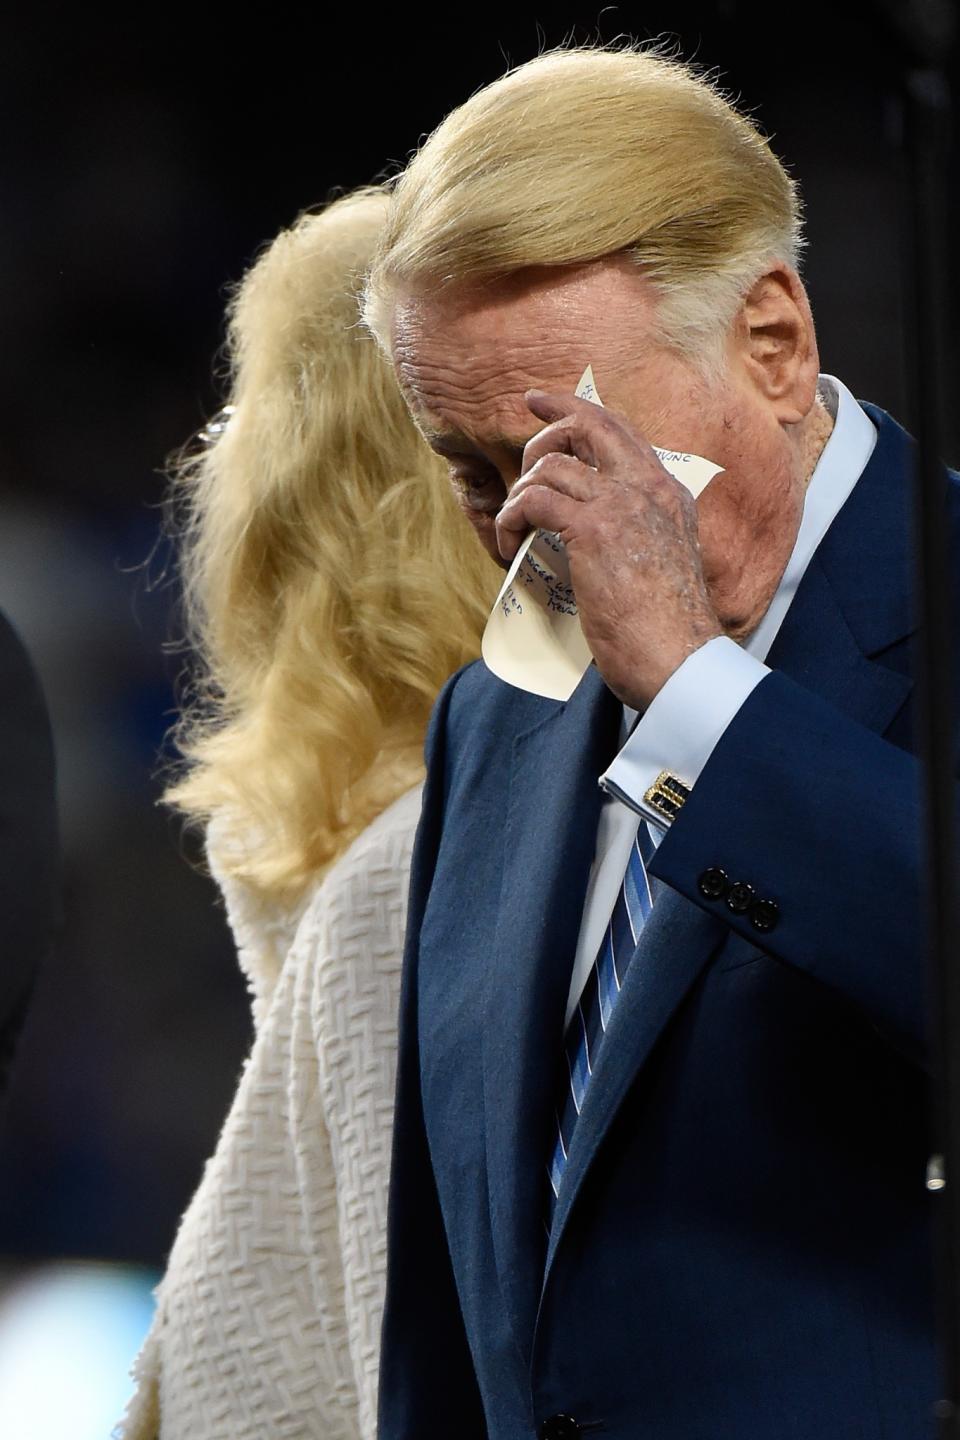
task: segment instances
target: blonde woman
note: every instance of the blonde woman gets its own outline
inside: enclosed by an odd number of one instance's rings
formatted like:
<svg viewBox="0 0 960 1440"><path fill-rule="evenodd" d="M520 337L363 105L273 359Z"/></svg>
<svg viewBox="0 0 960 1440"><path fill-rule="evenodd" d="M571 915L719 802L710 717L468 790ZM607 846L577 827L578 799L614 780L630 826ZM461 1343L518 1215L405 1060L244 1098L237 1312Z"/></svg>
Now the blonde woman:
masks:
<svg viewBox="0 0 960 1440"><path fill-rule="evenodd" d="M459 515L442 467L412 428L390 369L359 322L357 292L385 214L385 195L366 189L302 219L270 245L241 284L229 311L230 405L179 472L183 580L201 675L178 732L185 770L165 798L207 831L207 847L253 998L256 1038L215 1153L184 1217L158 1294L155 1322L136 1366L138 1388L118 1432L126 1440L373 1439L385 1249L385 1209L395 1061L395 1016L412 838L419 815L422 741L433 699L448 674L475 656L498 576Z"/></svg>

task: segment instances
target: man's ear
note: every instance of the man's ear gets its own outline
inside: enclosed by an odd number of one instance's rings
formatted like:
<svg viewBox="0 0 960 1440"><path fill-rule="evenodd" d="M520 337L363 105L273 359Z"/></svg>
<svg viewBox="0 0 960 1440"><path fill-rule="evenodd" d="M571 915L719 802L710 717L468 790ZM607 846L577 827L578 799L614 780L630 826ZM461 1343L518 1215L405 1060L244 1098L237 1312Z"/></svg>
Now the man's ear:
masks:
<svg viewBox="0 0 960 1440"><path fill-rule="evenodd" d="M819 359L813 320L805 290L796 272L790 266L777 264L758 279L744 298L736 327L736 341L742 365L748 377L771 407L780 424L796 423L804 419L815 402L819 367Z"/></svg>

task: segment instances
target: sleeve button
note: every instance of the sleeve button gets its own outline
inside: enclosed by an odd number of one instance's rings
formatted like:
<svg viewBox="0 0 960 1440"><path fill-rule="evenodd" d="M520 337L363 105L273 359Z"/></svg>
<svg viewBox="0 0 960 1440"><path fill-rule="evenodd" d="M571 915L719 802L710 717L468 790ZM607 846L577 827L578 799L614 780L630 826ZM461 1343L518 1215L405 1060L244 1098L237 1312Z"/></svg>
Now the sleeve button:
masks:
<svg viewBox="0 0 960 1440"><path fill-rule="evenodd" d="M757 931L764 933L771 931L779 921L779 905L773 900L758 900L751 907L749 913L750 922Z"/></svg>
<svg viewBox="0 0 960 1440"><path fill-rule="evenodd" d="M736 882L730 888L726 898L727 907L735 914L740 915L747 913L755 899L755 891L752 886L744 882Z"/></svg>
<svg viewBox="0 0 960 1440"><path fill-rule="evenodd" d="M698 887L704 897L712 900L721 899L728 891L730 884L728 877L724 870L718 867L710 867L699 876Z"/></svg>

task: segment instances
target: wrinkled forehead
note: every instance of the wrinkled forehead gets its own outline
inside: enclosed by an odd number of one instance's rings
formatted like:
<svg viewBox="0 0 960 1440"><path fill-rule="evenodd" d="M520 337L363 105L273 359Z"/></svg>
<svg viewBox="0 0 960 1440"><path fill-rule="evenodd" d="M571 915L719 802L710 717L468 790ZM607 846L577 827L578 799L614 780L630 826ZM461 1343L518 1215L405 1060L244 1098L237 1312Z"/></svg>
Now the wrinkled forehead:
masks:
<svg viewBox="0 0 960 1440"><path fill-rule="evenodd" d="M599 364L610 374L632 367L644 350L651 327L653 300L647 283L632 264L618 257L582 266L529 270L482 284L404 290L397 296L393 312L392 353L397 375L412 410L426 429L438 420L445 424L462 420L466 429L481 421L509 427L519 418L530 419L522 396L531 388L571 391L588 363Z"/></svg>
<svg viewBox="0 0 960 1440"><path fill-rule="evenodd" d="M412 337L438 341L444 331L451 331L465 342L501 339L506 332L564 338L571 326L607 327L616 331L618 318L630 317L635 321L651 320L656 300L651 284L627 256L617 255L578 265L528 267L505 275L472 281L404 286L395 293L392 317L392 337L394 346Z"/></svg>

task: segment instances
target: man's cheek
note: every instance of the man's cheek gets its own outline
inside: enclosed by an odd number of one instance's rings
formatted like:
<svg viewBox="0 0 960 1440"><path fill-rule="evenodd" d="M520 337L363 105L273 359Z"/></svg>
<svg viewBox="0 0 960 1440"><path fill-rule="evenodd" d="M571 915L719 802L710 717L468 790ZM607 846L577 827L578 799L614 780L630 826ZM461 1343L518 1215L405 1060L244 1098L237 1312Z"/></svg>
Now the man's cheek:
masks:
<svg viewBox="0 0 960 1440"><path fill-rule="evenodd" d="M477 510L462 502L461 508L482 546L501 569L507 569L508 566L501 555L498 548L496 530L496 515L491 513Z"/></svg>

